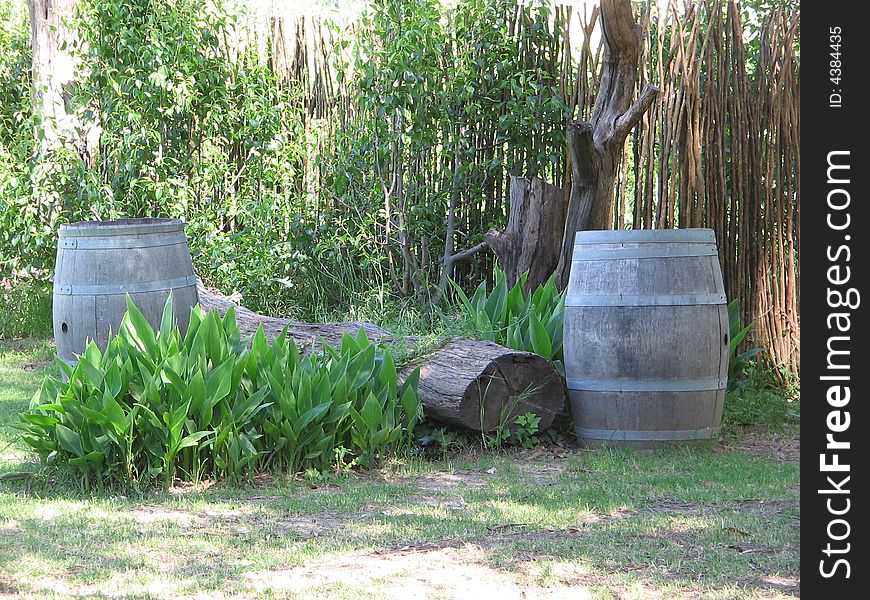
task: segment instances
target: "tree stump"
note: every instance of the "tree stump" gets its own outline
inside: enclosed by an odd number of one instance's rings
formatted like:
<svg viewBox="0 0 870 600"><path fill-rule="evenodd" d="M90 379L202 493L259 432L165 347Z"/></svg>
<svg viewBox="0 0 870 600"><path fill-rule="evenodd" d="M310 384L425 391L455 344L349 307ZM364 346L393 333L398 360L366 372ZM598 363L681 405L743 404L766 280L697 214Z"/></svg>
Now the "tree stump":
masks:
<svg viewBox="0 0 870 600"><path fill-rule="evenodd" d="M567 207L562 189L549 184L537 177L529 179L512 175L510 182L510 208L507 225L503 231L491 229L484 238L499 259L509 284L513 285L522 273L530 271L525 286L526 291L532 290L544 283L555 270L559 261Z"/></svg>

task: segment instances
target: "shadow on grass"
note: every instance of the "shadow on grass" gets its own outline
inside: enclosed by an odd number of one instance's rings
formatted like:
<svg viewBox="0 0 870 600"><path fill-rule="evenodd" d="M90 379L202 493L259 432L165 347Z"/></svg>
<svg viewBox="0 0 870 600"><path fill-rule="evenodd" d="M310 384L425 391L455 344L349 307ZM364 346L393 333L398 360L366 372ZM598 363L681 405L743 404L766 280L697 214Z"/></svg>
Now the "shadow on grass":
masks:
<svg viewBox="0 0 870 600"><path fill-rule="evenodd" d="M438 556L447 572L468 560L493 577L520 581L523 586L589 587L595 589L701 590L732 598L772 589L792 595L798 578L798 464L769 461L736 450L671 449L645 454L612 450L580 451L563 458L556 468L553 458L545 458L546 478L514 457L486 457L468 464L427 463L391 479L373 472L345 476L314 489L288 478L274 478L267 485L208 489L191 493L150 492L134 497L84 493L59 479L40 476L31 481L0 483L0 572L15 574L0 584L11 589L28 585L27 593L113 595L115 589L142 598L218 592L248 594L253 583L246 574L258 572L257 585L279 585L287 571L297 586L297 574L321 565L317 580L336 586L324 564L347 565L350 579L369 591L366 566L401 557L400 566L426 568L427 557Z"/></svg>

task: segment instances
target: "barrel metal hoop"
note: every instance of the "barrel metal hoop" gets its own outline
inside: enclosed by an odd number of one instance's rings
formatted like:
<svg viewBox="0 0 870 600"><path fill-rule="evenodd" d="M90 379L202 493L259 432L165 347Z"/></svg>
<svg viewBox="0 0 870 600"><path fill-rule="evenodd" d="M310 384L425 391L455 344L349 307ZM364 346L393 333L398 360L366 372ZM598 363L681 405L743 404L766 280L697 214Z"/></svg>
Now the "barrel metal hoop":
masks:
<svg viewBox="0 0 870 600"><path fill-rule="evenodd" d="M170 234L150 235L139 237L123 237L119 236L103 237L68 237L59 239L59 244L62 249L128 249L158 247L182 244L186 244L186 236L182 231Z"/></svg>
<svg viewBox="0 0 870 600"><path fill-rule="evenodd" d="M609 260L639 259L668 258L712 256L717 256L718 252L714 245L698 244L693 246L672 246L633 248L581 249L575 245L571 260L575 262L586 261Z"/></svg>
<svg viewBox="0 0 870 600"><path fill-rule="evenodd" d="M714 378L683 380L600 380L567 378L567 384L568 390L600 392L692 392L721 390L726 388L727 382L726 378Z"/></svg>
<svg viewBox="0 0 870 600"><path fill-rule="evenodd" d="M679 294L657 295L629 294L610 295L582 294L567 296L565 307L628 306L681 306L726 304L726 297L724 293L707 293L705 294Z"/></svg>
<svg viewBox="0 0 870 600"><path fill-rule="evenodd" d="M645 242L658 243L687 242L700 242L715 243L715 234L711 229L699 228L692 228L688 229L627 230L601 231L580 231L575 234L575 243L641 243Z"/></svg>
<svg viewBox="0 0 870 600"><path fill-rule="evenodd" d="M581 438L594 439L605 441L675 441L688 440L709 439L719 436L720 427L689 430L619 430L576 427L575 431L577 436Z"/></svg>
<svg viewBox="0 0 870 600"><path fill-rule="evenodd" d="M175 233L184 231L184 223L177 219L128 219L119 221L85 222L60 225L58 233L60 238L69 237L108 237Z"/></svg>
<svg viewBox="0 0 870 600"><path fill-rule="evenodd" d="M65 295L110 295L130 293L131 294L169 290L196 285L196 275L191 275L173 279L153 281L115 284L100 284L96 285L90 284L62 285L55 286L54 290L56 294Z"/></svg>

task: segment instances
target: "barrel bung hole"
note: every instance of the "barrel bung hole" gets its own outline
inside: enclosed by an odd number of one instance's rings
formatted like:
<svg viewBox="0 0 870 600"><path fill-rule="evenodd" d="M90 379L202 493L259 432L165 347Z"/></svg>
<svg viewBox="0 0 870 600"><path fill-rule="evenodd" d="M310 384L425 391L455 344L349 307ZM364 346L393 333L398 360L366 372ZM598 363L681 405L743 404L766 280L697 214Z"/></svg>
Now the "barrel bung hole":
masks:
<svg viewBox="0 0 870 600"><path fill-rule="evenodd" d="M67 323L63 322L61 326L61 329L63 333L67 333L68 331L68 327Z"/></svg>

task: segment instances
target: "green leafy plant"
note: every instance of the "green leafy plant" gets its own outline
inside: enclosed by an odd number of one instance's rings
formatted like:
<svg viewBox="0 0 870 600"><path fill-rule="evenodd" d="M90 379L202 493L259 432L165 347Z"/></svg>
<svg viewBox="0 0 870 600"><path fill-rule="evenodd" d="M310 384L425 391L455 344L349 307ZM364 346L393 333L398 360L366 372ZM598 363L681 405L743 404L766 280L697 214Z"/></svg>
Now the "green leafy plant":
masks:
<svg viewBox="0 0 870 600"><path fill-rule="evenodd" d="M19 422L23 440L37 452L43 463L77 473L87 485L147 486L160 479L167 488L177 478L195 482L206 476L236 481L268 468L293 473L311 469L326 473L335 464L346 468L356 462L369 467L386 454L402 451L411 442L413 428L423 415L416 391L419 374L415 370L401 385L389 350L379 351L361 329L356 337L345 335L339 350L323 342L323 352L303 357L284 331L270 345L260 327L249 343L241 338L232 308L223 316L194 307L184 336L172 321L172 300L169 296L159 330L155 332L130 299L117 336L110 339L104 353L91 341L74 368L57 359L65 380L48 376Z"/></svg>
<svg viewBox="0 0 870 600"><path fill-rule="evenodd" d="M560 375L564 378L563 349L562 351L565 291L559 292L555 285L555 275L551 277L531 293L525 291L524 286L528 276L527 272L521 275L515 285L508 289L505 273L496 267L494 276L495 284L491 292L487 290L486 282L481 283L469 299L458 283L450 282L459 301L457 307L463 320L462 326L477 337L495 342L510 348L537 353L551 361ZM449 325L453 325L447 317L442 316Z"/></svg>
<svg viewBox="0 0 870 600"><path fill-rule="evenodd" d="M540 442L537 436L539 432L540 417L532 413L528 412L515 418L516 427L514 433L518 443L525 448L532 448Z"/></svg>
<svg viewBox="0 0 870 600"><path fill-rule="evenodd" d="M531 386L516 396L510 397L507 402L500 404L497 424L490 430L486 427L485 416L486 397L490 389L489 385L481 391L480 409L480 422L481 438L484 448L491 449L501 449L507 442L521 444L525 447L532 447L536 442L532 439L539 430L540 417L532 413L528 412L522 415L516 415L517 407L527 399L538 392L538 388Z"/></svg>
<svg viewBox="0 0 870 600"><path fill-rule="evenodd" d="M430 423L424 422L419 425L417 429L417 440L422 448L427 449L436 450L442 455L465 448L471 444L472 440L465 431L456 430L443 426L436 426Z"/></svg>
<svg viewBox="0 0 870 600"><path fill-rule="evenodd" d="M728 378L728 390L734 390L745 385L746 381L745 376L746 370L752 358L764 352L763 348L751 348L739 353L738 349L752 328L753 324L743 326L740 319L739 301L735 299L728 305L729 327L729 355Z"/></svg>

